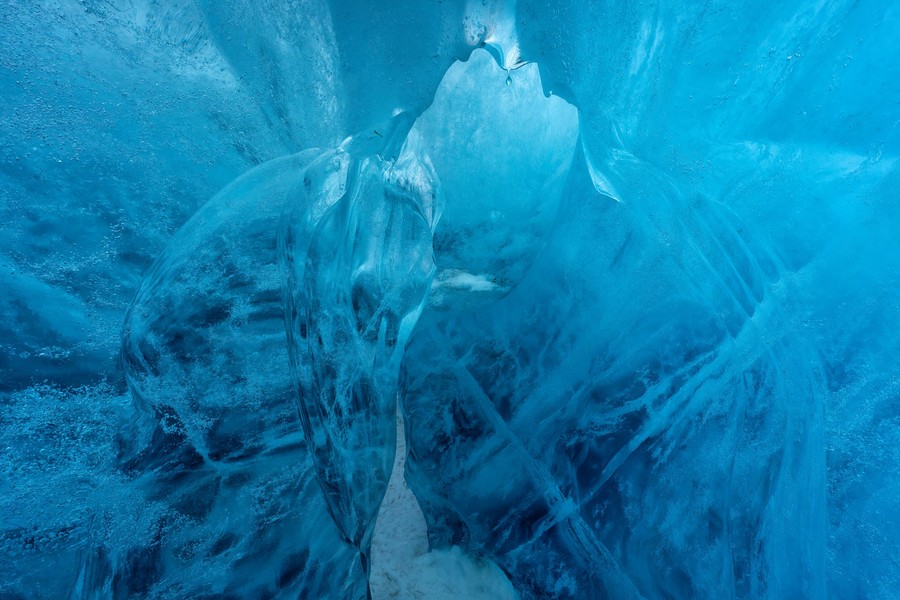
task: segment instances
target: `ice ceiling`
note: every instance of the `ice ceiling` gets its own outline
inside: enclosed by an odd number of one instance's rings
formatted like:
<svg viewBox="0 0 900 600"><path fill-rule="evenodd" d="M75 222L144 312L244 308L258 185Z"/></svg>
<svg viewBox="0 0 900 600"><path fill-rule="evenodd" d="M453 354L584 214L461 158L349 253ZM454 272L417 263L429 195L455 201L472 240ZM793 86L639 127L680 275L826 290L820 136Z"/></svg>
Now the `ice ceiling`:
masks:
<svg viewBox="0 0 900 600"><path fill-rule="evenodd" d="M403 416L407 482L424 514L431 547L482 558L500 567L521 599L895 598L900 585L900 382L900 164L900 16L891 1L674 2L209 0L27 1L8 4L0 13L0 435L0 598L367 598L374 525L395 463L397 410Z"/></svg>

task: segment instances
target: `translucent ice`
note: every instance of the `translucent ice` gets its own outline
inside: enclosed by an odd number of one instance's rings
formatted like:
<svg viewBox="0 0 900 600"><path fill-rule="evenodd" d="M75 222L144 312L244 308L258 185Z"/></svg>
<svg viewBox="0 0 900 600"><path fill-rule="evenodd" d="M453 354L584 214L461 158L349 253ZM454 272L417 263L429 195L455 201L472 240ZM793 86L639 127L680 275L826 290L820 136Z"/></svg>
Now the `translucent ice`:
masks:
<svg viewBox="0 0 900 600"><path fill-rule="evenodd" d="M167 503L187 520L177 527L161 527L149 549L142 549L137 566L113 557L100 568L100 581L84 582L84 592L135 576L128 569L143 569L146 582L141 589L127 588L128 593L199 593L264 594L266 590L309 597L326 597L338 590L343 598L365 598L367 583L354 546L343 540L326 513L328 508L316 483L314 465L298 421L284 330L283 274L278 254L278 231L286 206L320 207L335 199L347 171L333 155L312 150L266 163L238 179L205 205L173 238L167 250L155 261L127 316L123 339L124 368L140 420L124 431L122 466L154 500ZM187 555L177 552L161 561L154 553L174 551L185 544L197 546ZM305 186L311 176L323 179L315 188ZM244 518L258 512L260 521Z"/></svg>
<svg viewBox="0 0 900 600"><path fill-rule="evenodd" d="M438 184L427 158L417 154L417 136L406 137L408 122L402 115L362 139L349 139L333 154L326 154L305 173L304 185L314 199L311 203L296 202L287 216L280 252L287 271L285 308L292 373L299 395L300 414L327 505L345 540L359 548L363 564L368 566L368 551L377 513L389 480L394 459L397 381L402 351L420 313L434 271L431 240L439 209ZM336 163L342 166L341 177L329 172Z"/></svg>
<svg viewBox="0 0 900 600"><path fill-rule="evenodd" d="M577 136L578 120L575 108L558 97L544 97L537 67L531 63L507 74L485 50L475 50L467 62L457 62L450 68L438 88L432 105L417 119L413 131L419 134L443 187L446 205L435 233L435 259L439 270L431 296L431 303L453 309L499 297L518 283L543 247L556 217Z"/></svg>
<svg viewBox="0 0 900 600"><path fill-rule="evenodd" d="M2 598L366 598L372 528L394 464L396 406L405 417L407 483L422 508L433 553L384 563L431 578L445 565L474 588L498 580L494 597L549 598L895 598L900 587L898 380L900 301L900 92L897 7L885 0L669 3L548 0L265 0L86 0L75 2L21 0L0 10L0 577Z"/></svg>

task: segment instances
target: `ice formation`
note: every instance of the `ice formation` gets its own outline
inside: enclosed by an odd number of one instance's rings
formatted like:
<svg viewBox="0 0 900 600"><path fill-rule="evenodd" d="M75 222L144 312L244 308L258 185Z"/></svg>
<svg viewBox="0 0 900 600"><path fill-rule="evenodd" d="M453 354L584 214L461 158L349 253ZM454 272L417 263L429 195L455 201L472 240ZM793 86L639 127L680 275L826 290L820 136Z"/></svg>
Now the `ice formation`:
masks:
<svg viewBox="0 0 900 600"><path fill-rule="evenodd" d="M685 3L488 0L365 2L351 0L26 2L6 5L0 16L0 200L0 598L501 598L540 599L771 598L896 598L900 580L900 390L895 367L900 345L900 123L897 8L885 0Z"/></svg>

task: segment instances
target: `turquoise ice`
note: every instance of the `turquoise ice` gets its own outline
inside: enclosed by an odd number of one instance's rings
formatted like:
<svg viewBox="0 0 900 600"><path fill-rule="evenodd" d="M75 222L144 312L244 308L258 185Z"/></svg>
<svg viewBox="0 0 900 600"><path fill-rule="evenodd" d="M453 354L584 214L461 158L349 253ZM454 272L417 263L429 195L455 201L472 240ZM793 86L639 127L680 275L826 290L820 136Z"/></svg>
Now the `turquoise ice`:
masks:
<svg viewBox="0 0 900 600"><path fill-rule="evenodd" d="M363 2L348 0L21 1L0 10L0 483L0 598L368 598L373 531L394 465L398 410L404 424L406 480L424 514L432 550L500 568L521 599L666 598L896 598L900 578L900 384L895 373L900 343L900 77L900 14L887 0L687 3L494 0Z"/></svg>

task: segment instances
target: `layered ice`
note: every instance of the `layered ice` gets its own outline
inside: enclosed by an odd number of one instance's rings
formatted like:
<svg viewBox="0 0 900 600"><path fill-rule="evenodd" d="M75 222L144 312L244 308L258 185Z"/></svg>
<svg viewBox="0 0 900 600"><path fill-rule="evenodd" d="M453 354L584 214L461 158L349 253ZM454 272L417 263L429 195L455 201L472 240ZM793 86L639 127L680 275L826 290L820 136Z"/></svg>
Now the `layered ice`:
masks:
<svg viewBox="0 0 900 600"><path fill-rule="evenodd" d="M244 597L275 593L309 597L366 597L365 573L356 558L357 550L327 516L329 508L316 482L314 461L300 429L284 329L283 273L278 250L278 231L288 204L327 204L329 197L307 192L304 183L310 171L321 171L324 177L340 177L340 163L314 149L263 164L229 185L187 222L151 268L126 317L122 355L136 422L123 428L119 466L154 501L168 505L150 545L128 550L136 556L101 558L77 593L108 589L115 595L177 595L228 594ZM128 585L140 574L141 587Z"/></svg>
<svg viewBox="0 0 900 600"><path fill-rule="evenodd" d="M403 349L421 311L434 270L431 237L439 211L439 185L427 158L417 154L417 136L405 137L409 127L403 115L360 139L348 139L335 155L327 154L313 164L304 177L308 200L300 197L287 215L281 242L282 261L286 269L285 310L291 365L303 426L327 505L344 539L358 547L363 568L368 568L370 542L379 506L386 490L394 459L397 380Z"/></svg>
<svg viewBox="0 0 900 600"><path fill-rule="evenodd" d="M0 16L0 219L0 596L14 598L359 598L422 593L531 598L894 598L900 586L898 515L897 323L900 311L897 33L898 11L882 1L670 4L508 0L376 3L343 0L176 2L88 1L11 3ZM395 456L398 406L407 446Z"/></svg>

